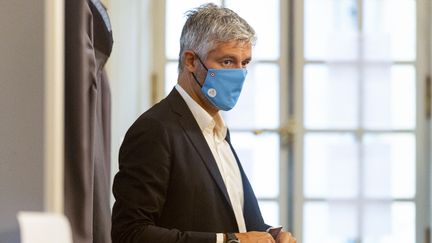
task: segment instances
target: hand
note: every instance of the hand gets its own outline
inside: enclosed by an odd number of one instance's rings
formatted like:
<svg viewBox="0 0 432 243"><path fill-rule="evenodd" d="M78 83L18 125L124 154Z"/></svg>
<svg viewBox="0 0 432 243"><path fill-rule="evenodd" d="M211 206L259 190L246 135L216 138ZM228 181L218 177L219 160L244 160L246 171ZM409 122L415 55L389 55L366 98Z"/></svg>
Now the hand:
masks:
<svg viewBox="0 0 432 243"><path fill-rule="evenodd" d="M235 233L235 234L240 241L242 243L275 243L275 241L272 236L268 233L264 232L260 232L252 231L251 232L241 233ZM292 243L289 241L287 241L287 243Z"/></svg>
<svg viewBox="0 0 432 243"><path fill-rule="evenodd" d="M279 233L276 240L277 243L296 243L296 239L294 238L290 232L287 232L283 231Z"/></svg>

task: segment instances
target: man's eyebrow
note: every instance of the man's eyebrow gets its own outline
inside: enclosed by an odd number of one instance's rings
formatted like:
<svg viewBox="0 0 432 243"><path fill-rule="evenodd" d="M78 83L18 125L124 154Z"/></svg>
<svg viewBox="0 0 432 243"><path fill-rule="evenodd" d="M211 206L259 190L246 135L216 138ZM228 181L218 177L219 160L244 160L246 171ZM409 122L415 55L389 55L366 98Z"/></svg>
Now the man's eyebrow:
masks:
<svg viewBox="0 0 432 243"><path fill-rule="evenodd" d="M217 59L219 59L219 60L228 58L236 60L237 60L239 59L235 56L227 54L228 55L224 55ZM250 57L248 57L242 60L240 61L244 62L245 61L249 62L253 59Z"/></svg>
<svg viewBox="0 0 432 243"><path fill-rule="evenodd" d="M217 59L224 59L228 58L233 59L238 59L236 57L232 55L227 54L225 55L224 55Z"/></svg>

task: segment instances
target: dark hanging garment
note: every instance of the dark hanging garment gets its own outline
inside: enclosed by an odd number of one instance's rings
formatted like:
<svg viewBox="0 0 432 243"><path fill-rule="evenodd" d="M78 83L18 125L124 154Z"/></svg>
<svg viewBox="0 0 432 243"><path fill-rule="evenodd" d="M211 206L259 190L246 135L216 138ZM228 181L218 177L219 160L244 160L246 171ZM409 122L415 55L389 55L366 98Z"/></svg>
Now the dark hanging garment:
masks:
<svg viewBox="0 0 432 243"><path fill-rule="evenodd" d="M98 0L65 0L65 7L65 159L65 213L70 221L73 233L74 243L110 243L111 216L110 203L110 103L111 99L109 85L104 69L105 64L111 52L113 43L111 27L106 10Z"/></svg>

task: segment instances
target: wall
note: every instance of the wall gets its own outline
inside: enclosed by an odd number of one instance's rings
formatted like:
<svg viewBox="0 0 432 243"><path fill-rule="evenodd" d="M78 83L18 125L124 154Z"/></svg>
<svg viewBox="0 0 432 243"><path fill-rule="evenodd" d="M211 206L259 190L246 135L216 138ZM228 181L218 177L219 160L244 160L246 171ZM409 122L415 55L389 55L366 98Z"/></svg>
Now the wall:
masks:
<svg viewBox="0 0 432 243"><path fill-rule="evenodd" d="M44 150L43 146L44 126L43 122L44 114L44 0L14 0L12 1L0 1L0 128L0 242L14 242L17 237L17 229L16 213L20 210L43 211L43 201L44 193L43 188L44 184Z"/></svg>
<svg viewBox="0 0 432 243"><path fill-rule="evenodd" d="M112 155L111 159L112 163L112 177L118 170L118 151L124 136L127 130L139 115L150 107L151 103L151 77L154 66L152 58L153 52L153 42L152 38L154 11L154 0L131 0L125 5L123 0L110 0L104 2L107 6L113 29L114 47L107 66L110 82L112 97L112 140L111 147Z"/></svg>

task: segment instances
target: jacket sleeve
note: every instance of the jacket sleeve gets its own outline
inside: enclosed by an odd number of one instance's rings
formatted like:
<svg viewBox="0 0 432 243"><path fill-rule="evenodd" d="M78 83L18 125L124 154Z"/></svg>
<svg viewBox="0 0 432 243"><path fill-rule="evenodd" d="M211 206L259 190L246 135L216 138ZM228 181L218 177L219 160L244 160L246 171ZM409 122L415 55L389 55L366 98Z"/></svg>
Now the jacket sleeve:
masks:
<svg viewBox="0 0 432 243"><path fill-rule="evenodd" d="M170 144L167 132L159 122L153 119L145 118L141 118L129 130L121 147L119 157L119 171L114 179L113 186L113 192L116 200L113 208L112 219L112 231L111 231L113 243L158 243L162 242L167 243L216 243L216 234L208 232L194 232L190 231L184 232L174 229L169 229L157 226L157 221L160 215L165 202L168 186L170 174Z"/></svg>

